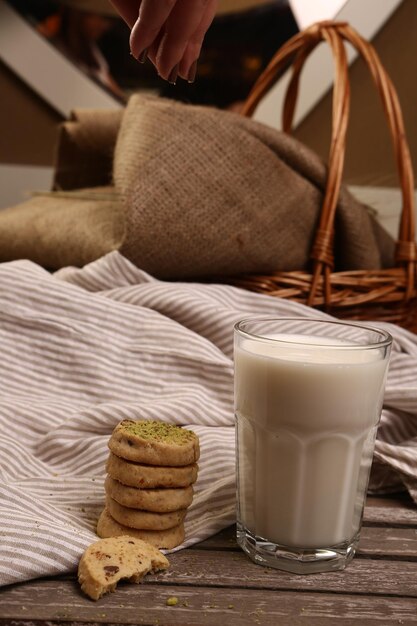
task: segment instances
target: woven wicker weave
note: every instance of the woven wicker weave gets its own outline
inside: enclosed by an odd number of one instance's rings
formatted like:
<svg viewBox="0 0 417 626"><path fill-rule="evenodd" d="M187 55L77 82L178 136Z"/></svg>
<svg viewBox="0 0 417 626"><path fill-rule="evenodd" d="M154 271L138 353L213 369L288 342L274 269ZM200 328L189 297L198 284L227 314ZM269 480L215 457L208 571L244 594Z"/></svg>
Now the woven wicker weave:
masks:
<svg viewBox="0 0 417 626"><path fill-rule="evenodd" d="M292 60L293 71L285 99L283 113L283 131L290 132L297 98L300 74L308 55L324 39L330 46L335 60L335 79L333 95L333 113L327 184L320 218L311 253L311 274L303 271L281 272L263 276L255 275L239 278L234 284L256 291L294 300L326 310L338 318L391 321L417 333L417 304L414 181L412 165L405 133L402 115L396 92L372 45L347 24L327 21L315 24L292 38L278 51L251 91L242 112L249 117L283 70ZM403 202L395 260L397 266L393 269L334 272L333 253L335 210L342 180L350 99L348 67L344 41L350 42L365 60L382 100L393 143Z"/></svg>

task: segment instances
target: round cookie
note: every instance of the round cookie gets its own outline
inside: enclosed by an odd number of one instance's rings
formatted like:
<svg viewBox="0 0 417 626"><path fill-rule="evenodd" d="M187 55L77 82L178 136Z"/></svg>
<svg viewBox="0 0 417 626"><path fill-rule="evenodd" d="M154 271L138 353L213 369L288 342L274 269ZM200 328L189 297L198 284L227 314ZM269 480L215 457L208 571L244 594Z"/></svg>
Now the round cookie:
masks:
<svg viewBox="0 0 417 626"><path fill-rule="evenodd" d="M125 460L110 452L106 465L106 469L112 478L119 481L124 485L139 488L173 488L186 487L194 483L197 479L198 467L196 463L180 467L162 467L143 465Z"/></svg>
<svg viewBox="0 0 417 626"><path fill-rule="evenodd" d="M182 543L185 537L184 524L182 523L175 527L167 530L156 531L148 530L139 530L127 527L120 524L112 518L107 509L104 509L99 518L97 526L97 533L99 537L104 538L129 535L128 536L143 540L155 547L159 549L173 549Z"/></svg>
<svg viewBox="0 0 417 626"><path fill-rule="evenodd" d="M130 536L119 536L96 541L87 548L81 558L78 569L78 580L82 589L90 598L97 600L104 594L115 590L118 582L122 579L126 579L132 582L139 583L147 573L163 570L169 568L169 562L164 555L148 543Z"/></svg>
<svg viewBox="0 0 417 626"><path fill-rule="evenodd" d="M183 522L186 514L186 509L165 513L158 513L134 509L123 506L107 495L106 502L106 506L110 514L116 521L125 526L142 530L165 530L176 526Z"/></svg>
<svg viewBox="0 0 417 626"><path fill-rule="evenodd" d="M160 466L171 466L175 467L189 465L197 461L200 454L198 437L194 432L163 421L137 420L123 420L114 429L108 444L111 451L118 456L124 459L146 464Z"/></svg>
<svg viewBox="0 0 417 626"><path fill-rule="evenodd" d="M169 512L188 508L192 502L193 496L193 490L192 486L182 488L172 489L167 488L163 489L140 489L124 485L107 474L105 485L105 491L113 500L126 507L159 513Z"/></svg>

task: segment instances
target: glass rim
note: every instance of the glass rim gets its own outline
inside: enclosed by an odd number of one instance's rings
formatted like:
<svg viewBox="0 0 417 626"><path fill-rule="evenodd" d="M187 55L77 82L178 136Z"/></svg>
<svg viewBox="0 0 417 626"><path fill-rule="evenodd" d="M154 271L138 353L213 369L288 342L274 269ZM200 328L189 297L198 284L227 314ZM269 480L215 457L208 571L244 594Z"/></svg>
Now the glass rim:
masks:
<svg viewBox="0 0 417 626"><path fill-rule="evenodd" d="M362 344L346 344L308 343L308 346L319 347L324 349L355 350L373 349L386 347L392 344L393 339L391 334L386 330L369 325L351 321L327 320L318 318L300 317L252 316L240 320L234 324L234 331L241 336L259 341L263 341L268 343L285 344L296 346L306 345L301 341L294 341L269 337L265 337L243 330L240 326L250 322L278 322L276 321L289 322L303 321L338 326L347 326L377 333L384 338L379 341Z"/></svg>

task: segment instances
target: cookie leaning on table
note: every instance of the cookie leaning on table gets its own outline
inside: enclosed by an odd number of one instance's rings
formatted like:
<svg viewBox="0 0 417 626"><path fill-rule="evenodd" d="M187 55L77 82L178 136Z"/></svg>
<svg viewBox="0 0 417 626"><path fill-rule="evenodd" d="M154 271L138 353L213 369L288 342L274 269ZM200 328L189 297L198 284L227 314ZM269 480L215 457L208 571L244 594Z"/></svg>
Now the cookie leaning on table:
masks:
<svg viewBox="0 0 417 626"><path fill-rule="evenodd" d="M127 579L131 582L139 583L146 574L167 569L170 563L160 551L144 541L131 536L102 539L90 545L86 550L80 560L78 570L78 580L84 593L94 600L98 600L104 594L115 590L117 583L122 579Z"/></svg>
<svg viewBox="0 0 417 626"><path fill-rule="evenodd" d="M155 547L161 549L173 549L182 543L185 537L184 524L182 523L175 527L165 530L137 530L123 525L114 520L106 508L105 508L100 515L97 526L97 532L98 536L104 538L122 536L126 535L143 540Z"/></svg>
<svg viewBox="0 0 417 626"><path fill-rule="evenodd" d="M161 467L149 465L145 465L125 460L110 452L106 466L106 470L111 477L124 485L139 488L172 488L187 487L197 481L198 467L197 463L180 467Z"/></svg>
<svg viewBox="0 0 417 626"><path fill-rule="evenodd" d="M159 513L164 513L188 508L192 502L193 498L193 490L192 486L175 488L149 489L141 489L127 486L107 475L105 482L105 491L113 500L126 507Z"/></svg>
<svg viewBox="0 0 417 626"><path fill-rule="evenodd" d="M142 530L165 530L179 525L184 520L186 513L186 509L163 513L158 513L124 507L107 495L106 502L106 506L110 514L116 521L125 526Z"/></svg>
<svg viewBox="0 0 417 626"><path fill-rule="evenodd" d="M118 456L124 459L150 465L175 467L193 464L199 459L200 454L198 437L191 431L166 422L146 420L135 421L131 420L123 420L114 429L108 444L111 451Z"/></svg>

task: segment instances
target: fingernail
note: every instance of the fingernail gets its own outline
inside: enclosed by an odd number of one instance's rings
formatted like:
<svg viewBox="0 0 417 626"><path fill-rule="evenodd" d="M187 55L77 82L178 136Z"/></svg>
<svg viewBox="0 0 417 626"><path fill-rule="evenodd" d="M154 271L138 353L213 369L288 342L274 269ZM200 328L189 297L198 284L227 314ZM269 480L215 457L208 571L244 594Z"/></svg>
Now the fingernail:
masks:
<svg viewBox="0 0 417 626"><path fill-rule="evenodd" d="M168 83L175 85L176 83L177 78L178 74L179 64L178 64L174 66L170 73L168 77Z"/></svg>
<svg viewBox="0 0 417 626"><path fill-rule="evenodd" d="M188 83L192 84L195 80L197 68L197 61L198 60L194 61L190 68L187 79Z"/></svg>
<svg viewBox="0 0 417 626"><path fill-rule="evenodd" d="M148 48L145 48L140 54L137 59L139 63L144 64L147 58L148 50Z"/></svg>

